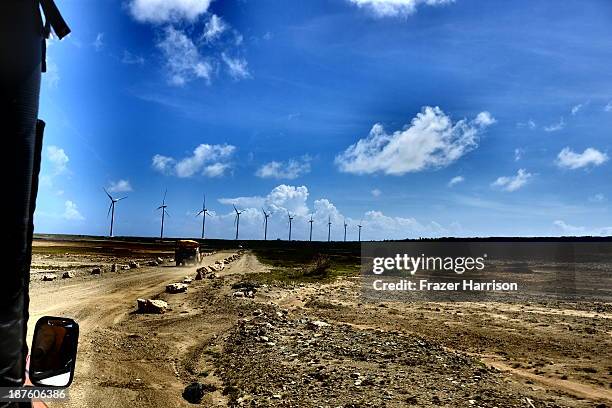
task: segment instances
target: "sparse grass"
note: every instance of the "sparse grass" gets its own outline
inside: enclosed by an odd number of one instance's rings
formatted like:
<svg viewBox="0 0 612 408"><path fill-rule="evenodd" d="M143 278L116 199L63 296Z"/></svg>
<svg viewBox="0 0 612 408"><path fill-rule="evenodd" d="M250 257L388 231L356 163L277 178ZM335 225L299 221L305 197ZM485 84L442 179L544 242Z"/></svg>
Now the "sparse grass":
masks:
<svg viewBox="0 0 612 408"><path fill-rule="evenodd" d="M254 278L261 282L280 282L289 283L330 281L339 276L351 276L358 275L360 270L360 255L358 247L346 247L342 248L324 247L310 248L304 245L289 247L263 248L253 250L259 261L272 267L269 273L257 274Z"/></svg>

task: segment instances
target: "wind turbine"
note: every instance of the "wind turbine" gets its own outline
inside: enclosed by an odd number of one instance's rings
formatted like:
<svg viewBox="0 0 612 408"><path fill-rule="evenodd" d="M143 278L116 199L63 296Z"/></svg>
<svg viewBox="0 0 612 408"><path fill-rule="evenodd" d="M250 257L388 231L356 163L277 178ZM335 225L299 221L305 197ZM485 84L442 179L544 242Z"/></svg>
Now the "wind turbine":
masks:
<svg viewBox="0 0 612 408"><path fill-rule="evenodd" d="M289 226L289 239L287 240L291 241L292 223L292 219L293 221L294 217L292 217L288 211L287 211Z"/></svg>
<svg viewBox="0 0 612 408"><path fill-rule="evenodd" d="M347 225L345 218L344 220L344 224L343 222L344 228L344 242L346 242L347 229L348 223Z"/></svg>
<svg viewBox="0 0 612 408"><path fill-rule="evenodd" d="M204 239L205 235L205 222L207 213L209 216L210 214L206 208L205 199L205 194L203 197L203 201L202 210L201 210L197 213L196 217L201 215L203 216L202 223L202 229L201 238Z"/></svg>
<svg viewBox="0 0 612 408"><path fill-rule="evenodd" d="M236 214L235 220L236 230L236 234L235 239L238 240L239 228L239 223L240 215L242 212L243 211L238 211L234 204L233 206Z"/></svg>
<svg viewBox="0 0 612 408"><path fill-rule="evenodd" d="M166 209L167 205L165 203L165 199L167 194L167 190L166 188L162 202L162 205L157 208L157 210L162 210L161 215L161 226L160 239L163 239L164 224L165 216L166 215L170 216Z"/></svg>
<svg viewBox="0 0 612 408"><path fill-rule="evenodd" d="M262 207L262 211L264 216L264 240L267 240L267 235L268 217L269 217L271 213L266 213L266 212Z"/></svg>
<svg viewBox="0 0 612 408"><path fill-rule="evenodd" d="M330 242L330 238L331 226L332 222L331 224L331 218L332 217L328 216L328 242Z"/></svg>
<svg viewBox="0 0 612 408"><path fill-rule="evenodd" d="M115 205L117 202L127 198L127 196L120 198L117 199L111 196L108 191L104 188L104 190L108 197L111 201L107 215L111 215L110 232L109 237L113 237L114 216L115 210Z"/></svg>
<svg viewBox="0 0 612 408"><path fill-rule="evenodd" d="M358 241L361 242L361 233L362 225L361 225L363 218L362 217L362 221L361 219L359 226L358 224L359 231L358 236Z"/></svg>
<svg viewBox="0 0 612 408"><path fill-rule="evenodd" d="M312 241L312 235L313 221L314 223L312 216L312 214L309 221L308 221L310 224L310 230L309 241Z"/></svg>

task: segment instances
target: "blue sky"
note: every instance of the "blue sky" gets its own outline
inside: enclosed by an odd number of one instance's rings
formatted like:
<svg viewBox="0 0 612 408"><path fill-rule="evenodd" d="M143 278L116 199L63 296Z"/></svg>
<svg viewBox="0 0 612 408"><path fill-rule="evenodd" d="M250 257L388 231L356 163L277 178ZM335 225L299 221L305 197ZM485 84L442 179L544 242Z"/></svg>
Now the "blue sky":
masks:
<svg viewBox="0 0 612 408"><path fill-rule="evenodd" d="M199 236L200 222L195 215L205 193L212 216L207 219L207 236L227 239L234 236L232 203L244 210L240 223L242 238L260 238L263 234L261 207L271 211L269 238L287 237L287 210L293 215L293 239L307 239L309 215L314 215L314 239L327 239L327 217L332 219L332 239L342 239L344 219L348 225L348 239L357 239L357 223L363 225L363 239L433 236L612 235L611 186L612 124L612 67L612 4L607 1L343 0L276 1L258 0L108 0L93 2L57 1L74 33L61 42L51 40L48 49L49 72L43 78L40 115L48 123L36 220L37 233L108 234L108 201L102 187L129 198L117 204L115 234L156 236L159 232L159 206L166 187L169 216L165 229L169 236Z"/></svg>

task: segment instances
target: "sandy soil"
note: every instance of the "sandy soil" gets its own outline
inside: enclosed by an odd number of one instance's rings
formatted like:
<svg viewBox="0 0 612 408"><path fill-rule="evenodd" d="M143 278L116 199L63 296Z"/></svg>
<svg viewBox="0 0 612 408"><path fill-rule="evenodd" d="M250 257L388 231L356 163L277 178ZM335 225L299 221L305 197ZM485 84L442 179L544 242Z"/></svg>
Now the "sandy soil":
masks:
<svg viewBox="0 0 612 408"><path fill-rule="evenodd" d="M208 387L201 406L366 407L435 406L458 407L612 407L612 315L609 304L543 303L505 303L363 302L359 278L342 278L326 284L260 285L254 299L233 297L232 284L250 280L250 274L268 271L249 251L213 278L193 282L186 294L164 294L165 285L195 274L195 267L178 268L169 262L154 266L108 273L109 265L137 259L143 264L157 256L170 254L143 251L124 257L108 254L76 254L55 250L34 254L30 330L39 315L73 316L81 326L76 378L70 390L70 400L49 406L84 407L170 407L191 406L180 397L185 385L197 380ZM167 301L171 310L161 315L135 314L138 297L159 298ZM39 281L44 270L76 270L76 278L46 282ZM206 266L235 252L227 251L203 259ZM98 264L105 270L101 276L89 275L89 269Z"/></svg>

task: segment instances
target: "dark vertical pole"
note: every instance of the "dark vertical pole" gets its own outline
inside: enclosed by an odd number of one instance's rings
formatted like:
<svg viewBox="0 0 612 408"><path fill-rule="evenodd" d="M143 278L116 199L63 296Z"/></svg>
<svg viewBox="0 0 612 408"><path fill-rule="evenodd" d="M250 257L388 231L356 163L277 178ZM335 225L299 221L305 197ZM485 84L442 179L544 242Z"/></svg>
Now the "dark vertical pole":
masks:
<svg viewBox="0 0 612 408"><path fill-rule="evenodd" d="M114 216L115 207L115 203L116 202L112 201L111 206L111 218L110 233L110 237L113 237Z"/></svg>

